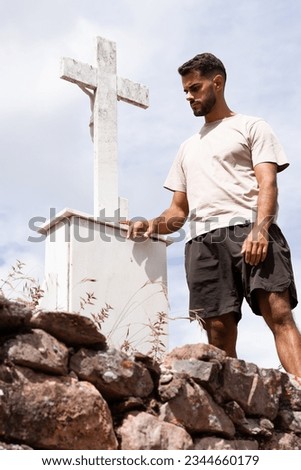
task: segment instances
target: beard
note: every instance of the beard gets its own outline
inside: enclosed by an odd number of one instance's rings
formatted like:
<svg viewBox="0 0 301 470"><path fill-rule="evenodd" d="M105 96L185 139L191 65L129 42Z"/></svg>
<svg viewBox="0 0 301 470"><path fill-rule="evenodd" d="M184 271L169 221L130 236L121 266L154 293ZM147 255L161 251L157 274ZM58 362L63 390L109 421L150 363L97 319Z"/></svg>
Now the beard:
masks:
<svg viewBox="0 0 301 470"><path fill-rule="evenodd" d="M205 116L211 112L216 103L216 97L213 91L214 90L210 90L210 94L209 92L208 95L205 99L199 100L197 99L190 103L192 107L195 103L197 106L192 108L195 116Z"/></svg>

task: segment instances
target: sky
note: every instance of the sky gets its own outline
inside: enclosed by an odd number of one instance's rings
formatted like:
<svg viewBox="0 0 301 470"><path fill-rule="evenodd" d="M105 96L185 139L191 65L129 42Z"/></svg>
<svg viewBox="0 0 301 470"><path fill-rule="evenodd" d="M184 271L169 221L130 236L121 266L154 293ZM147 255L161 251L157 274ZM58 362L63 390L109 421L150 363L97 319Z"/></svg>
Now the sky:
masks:
<svg viewBox="0 0 301 470"><path fill-rule="evenodd" d="M17 259L24 262L27 275L43 281L45 244L27 241L32 234L29 224L33 217L49 218L51 207L58 211L66 207L93 214L93 150L88 127L90 110L87 96L76 86L60 79L60 58L65 56L90 64L95 64L95 42L98 35L117 43L117 71L121 76L146 85L150 91L150 108L145 110L118 102L118 117L119 194L129 200L130 217L142 216L148 218L159 215L170 204L171 194L162 186L181 142L200 129L204 119L193 116L185 98L176 68L200 52L212 52L222 60L227 70L226 99L230 108L236 112L263 117L270 123L285 149L291 165L287 170L279 175L279 224L291 247L297 290L301 281L301 224L299 214L301 164L299 142L301 119L299 110L301 71L301 3L297 0L155 0L26 0L0 0L0 58L1 62L0 111L0 138L1 158L0 181L0 278L5 279ZM188 295L183 264L184 242L180 241L168 247L168 286L170 309L170 348L190 343L206 342L205 334L197 324L179 318L187 316ZM271 333L261 318L255 317L245 305L239 327L238 350L239 358L262 367L278 368L279 362ZM297 323L301 326L301 305L294 312Z"/></svg>

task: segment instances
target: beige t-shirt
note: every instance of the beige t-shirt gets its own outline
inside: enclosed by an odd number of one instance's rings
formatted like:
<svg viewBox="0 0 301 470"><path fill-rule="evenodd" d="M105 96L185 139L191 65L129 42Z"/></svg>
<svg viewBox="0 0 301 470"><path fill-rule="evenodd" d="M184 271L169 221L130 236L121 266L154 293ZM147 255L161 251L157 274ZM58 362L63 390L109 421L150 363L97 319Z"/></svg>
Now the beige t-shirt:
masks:
<svg viewBox="0 0 301 470"><path fill-rule="evenodd" d="M199 132L188 139L181 145L164 185L168 190L186 192L189 205L189 222L190 230L186 238L190 239L215 229L244 223L256 220L258 190L258 185L253 168L258 164L265 162L272 162L277 164L279 172L285 169L289 164L285 154L271 127L263 119L239 114L211 123L206 123Z"/></svg>

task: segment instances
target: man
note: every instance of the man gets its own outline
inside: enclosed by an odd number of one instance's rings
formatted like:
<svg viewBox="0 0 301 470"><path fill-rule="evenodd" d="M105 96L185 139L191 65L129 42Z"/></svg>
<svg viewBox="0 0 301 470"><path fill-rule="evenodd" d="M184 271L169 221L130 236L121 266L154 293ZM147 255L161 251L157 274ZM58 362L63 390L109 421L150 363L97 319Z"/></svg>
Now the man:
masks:
<svg viewBox="0 0 301 470"><path fill-rule="evenodd" d="M173 192L172 204L158 218L129 223L128 237L144 236L149 237L153 234L167 234L180 229L188 218L190 229L185 249L185 265L190 297L190 317L201 319L207 334L209 343L223 350L231 357L236 357L237 325L241 317L241 307L244 297L255 314L262 315L273 334L280 361L286 371L301 378L301 336L293 317L292 310L297 304L297 299L289 247L276 222L277 212L277 174L289 165L282 148L269 125L262 119L234 113L227 105L224 95L226 71L221 61L212 54L206 53L198 55L178 68L186 96L195 116L204 116L205 123L201 130L182 144L164 185Z"/></svg>

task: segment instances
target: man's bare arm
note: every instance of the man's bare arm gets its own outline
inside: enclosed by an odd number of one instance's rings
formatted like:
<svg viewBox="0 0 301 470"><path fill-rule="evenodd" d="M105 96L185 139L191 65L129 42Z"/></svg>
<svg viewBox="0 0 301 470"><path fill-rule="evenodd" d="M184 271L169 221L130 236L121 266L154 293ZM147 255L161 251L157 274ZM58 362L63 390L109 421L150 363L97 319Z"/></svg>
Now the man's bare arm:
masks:
<svg viewBox="0 0 301 470"><path fill-rule="evenodd" d="M276 212L278 191L277 186L277 166L273 163L262 163L257 165L254 170L258 182L259 188L258 202L257 219L252 230L246 239L243 245L242 252L244 255L246 263L253 265L257 265L266 258L268 246L268 230L274 218Z"/></svg>
<svg viewBox="0 0 301 470"><path fill-rule="evenodd" d="M188 203L186 193L175 190L170 207L164 211L161 215L153 219L147 220L139 220L133 222L129 221L128 238L144 237L148 238L152 235L157 234L167 234L172 233L180 229L184 224L187 218L189 211Z"/></svg>

